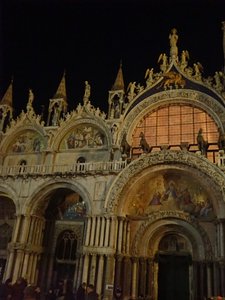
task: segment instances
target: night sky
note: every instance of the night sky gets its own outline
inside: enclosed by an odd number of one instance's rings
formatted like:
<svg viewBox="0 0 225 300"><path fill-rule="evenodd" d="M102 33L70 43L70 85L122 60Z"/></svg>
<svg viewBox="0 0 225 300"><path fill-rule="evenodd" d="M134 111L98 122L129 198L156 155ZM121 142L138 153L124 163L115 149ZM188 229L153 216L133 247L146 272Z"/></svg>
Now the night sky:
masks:
<svg viewBox="0 0 225 300"><path fill-rule="evenodd" d="M66 71L69 110L75 108L78 103L82 101L85 80L89 81L92 89L91 102L107 112L108 92L114 82L121 59L123 64L124 78L126 87L131 80L145 84L144 76L147 68L154 67L155 71L160 71L157 62L159 55L164 52L169 54L169 32L174 26L178 31L179 38L178 45L179 53L186 48L190 53L190 65L199 61L204 66L204 76L212 75L223 68L223 55L221 23L225 18L225 0L192 0L150 1L138 0L113 0L45 1L20 1L5 0L1 2L0 19L0 92L2 96L13 75L14 81L14 94L13 98L14 114L17 115L26 106L29 87L34 91L34 105L36 112L40 113L42 104L48 109L48 101L55 93L64 70Z"/></svg>

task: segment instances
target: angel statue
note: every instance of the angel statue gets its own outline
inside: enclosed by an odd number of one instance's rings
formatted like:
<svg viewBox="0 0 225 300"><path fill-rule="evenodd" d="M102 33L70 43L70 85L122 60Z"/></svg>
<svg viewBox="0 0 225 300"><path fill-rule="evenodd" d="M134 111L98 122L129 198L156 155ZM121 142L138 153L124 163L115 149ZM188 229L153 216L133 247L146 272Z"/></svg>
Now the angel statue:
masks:
<svg viewBox="0 0 225 300"><path fill-rule="evenodd" d="M186 68L188 64L187 60L189 59L189 52L187 50L183 50L181 54L181 61L180 66L182 71L184 71L185 67Z"/></svg>
<svg viewBox="0 0 225 300"><path fill-rule="evenodd" d="M128 93L128 99L131 100L133 99L136 94L135 93L136 86L136 82L130 82L127 89Z"/></svg>
<svg viewBox="0 0 225 300"><path fill-rule="evenodd" d="M224 75L223 76L223 72L220 71L218 72L219 71L215 72L214 78L215 82L214 88L220 92L223 90L223 83L222 83Z"/></svg>
<svg viewBox="0 0 225 300"><path fill-rule="evenodd" d="M158 63L162 61L162 64L160 66L161 71L165 72L168 66L168 59L166 54L164 53L160 54L160 55L158 59Z"/></svg>
<svg viewBox="0 0 225 300"><path fill-rule="evenodd" d="M146 82L146 86L148 87L152 85L154 81L153 77L153 73L154 69L153 68L149 69L149 67L146 71L145 76Z"/></svg>
<svg viewBox="0 0 225 300"><path fill-rule="evenodd" d="M203 65L202 67L201 63L198 62L193 65L194 69L194 78L197 80L201 80L201 76L202 78L201 74L203 71Z"/></svg>

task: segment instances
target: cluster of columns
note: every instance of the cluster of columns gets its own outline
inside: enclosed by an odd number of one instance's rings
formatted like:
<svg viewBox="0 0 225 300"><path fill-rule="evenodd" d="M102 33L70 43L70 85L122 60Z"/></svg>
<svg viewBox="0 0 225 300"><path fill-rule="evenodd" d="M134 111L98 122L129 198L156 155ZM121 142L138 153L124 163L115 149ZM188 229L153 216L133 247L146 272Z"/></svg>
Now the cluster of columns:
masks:
<svg viewBox="0 0 225 300"><path fill-rule="evenodd" d="M32 215L17 215L17 216L11 243L9 245L9 254L6 267L5 275L5 279L12 277L14 282L19 277L24 277L28 283L33 284L37 283L39 267L38 269L38 262L40 261L42 250L42 245L43 235L45 224L45 219L41 217Z"/></svg>
<svg viewBox="0 0 225 300"><path fill-rule="evenodd" d="M197 261L193 262L193 281L194 287L193 285L194 296L193 294L194 299L202 299L209 298L213 296L221 295L221 296L225 297L225 262L223 261L209 261L201 262L203 261L198 262Z"/></svg>
<svg viewBox="0 0 225 300"><path fill-rule="evenodd" d="M115 287L122 289L123 297L128 297L132 299L135 299L139 297L149 298L153 297L154 291L154 264L153 259L149 258L139 257L134 257L118 255L116 256L115 271Z"/></svg>

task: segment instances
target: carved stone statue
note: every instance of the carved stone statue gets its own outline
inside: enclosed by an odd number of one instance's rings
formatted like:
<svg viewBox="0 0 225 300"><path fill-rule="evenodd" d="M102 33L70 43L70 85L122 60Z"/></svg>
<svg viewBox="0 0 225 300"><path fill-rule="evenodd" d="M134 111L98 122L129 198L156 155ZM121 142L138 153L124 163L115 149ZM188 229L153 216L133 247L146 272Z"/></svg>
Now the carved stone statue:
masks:
<svg viewBox="0 0 225 300"><path fill-rule="evenodd" d="M145 136L143 132L140 133L140 139L141 137L140 142L140 146L144 153L149 153L151 149L151 148L147 142Z"/></svg>
<svg viewBox="0 0 225 300"><path fill-rule="evenodd" d="M197 136L197 141L198 147L201 152L202 155L206 156L208 147L208 143L205 139L204 141L203 132L202 128L200 128Z"/></svg>
<svg viewBox="0 0 225 300"><path fill-rule="evenodd" d="M153 73L154 69L153 68L149 69L149 67L146 71L145 76L146 82L146 86L148 87L152 85L154 81L153 77Z"/></svg>
<svg viewBox="0 0 225 300"><path fill-rule="evenodd" d="M128 92L128 99L131 100L133 99L136 94L135 93L136 86L136 82L130 82L128 86L128 90L127 88Z"/></svg>
<svg viewBox="0 0 225 300"><path fill-rule="evenodd" d="M33 111L33 107L32 104L34 99L34 95L31 89L29 89L29 96L27 106L26 105L27 112Z"/></svg>
<svg viewBox="0 0 225 300"><path fill-rule="evenodd" d="M171 31L170 36L169 34L170 46L170 54L171 58L177 58L178 52L177 44L178 38L177 31L174 27Z"/></svg>
<svg viewBox="0 0 225 300"><path fill-rule="evenodd" d="M124 134L121 144L121 152L122 154L127 156L129 157L130 155L131 147L127 141L126 136L126 134Z"/></svg>
<svg viewBox="0 0 225 300"><path fill-rule="evenodd" d="M164 53L160 54L160 55L158 59L158 63L162 61L162 64L160 66L160 70L164 72L167 70L168 64L168 59L166 54Z"/></svg>
<svg viewBox="0 0 225 300"><path fill-rule="evenodd" d="M84 103L85 103L89 100L91 91L91 87L89 83L87 82L89 81L85 81L85 90L83 100L84 98Z"/></svg>
<svg viewBox="0 0 225 300"><path fill-rule="evenodd" d="M180 66L182 71L183 70L187 67L188 63L187 61L189 58L189 54L187 50L183 50L181 54L181 61Z"/></svg>

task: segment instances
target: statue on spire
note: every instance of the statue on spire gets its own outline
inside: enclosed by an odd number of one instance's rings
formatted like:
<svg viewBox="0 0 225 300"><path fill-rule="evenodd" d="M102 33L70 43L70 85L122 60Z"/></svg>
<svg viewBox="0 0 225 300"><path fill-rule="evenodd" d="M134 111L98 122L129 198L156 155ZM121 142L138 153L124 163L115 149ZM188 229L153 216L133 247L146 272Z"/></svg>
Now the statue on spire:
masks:
<svg viewBox="0 0 225 300"><path fill-rule="evenodd" d="M33 112L33 108L32 104L34 99L34 95L31 89L29 89L29 95L28 102L26 107L27 111L27 113L32 112Z"/></svg>
<svg viewBox="0 0 225 300"><path fill-rule="evenodd" d="M177 59L178 53L177 43L178 39L177 31L174 27L171 31L170 36L169 34L170 46L170 55L171 59Z"/></svg>
<svg viewBox="0 0 225 300"><path fill-rule="evenodd" d="M83 98L84 104L86 104L89 100L91 92L91 87L89 83L87 82L89 81L85 81L85 90Z"/></svg>

